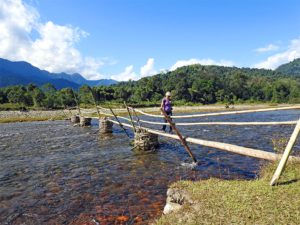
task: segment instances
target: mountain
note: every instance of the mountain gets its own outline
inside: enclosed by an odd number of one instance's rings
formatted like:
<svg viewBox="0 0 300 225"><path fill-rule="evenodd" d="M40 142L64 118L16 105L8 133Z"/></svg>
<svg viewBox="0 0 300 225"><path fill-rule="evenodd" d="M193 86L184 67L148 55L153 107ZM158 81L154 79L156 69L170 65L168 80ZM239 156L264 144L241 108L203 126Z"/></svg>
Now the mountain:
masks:
<svg viewBox="0 0 300 225"><path fill-rule="evenodd" d="M52 83L55 87L59 89L69 87L76 89L85 84L92 86L98 86L102 85L105 86L118 83L117 81L109 79L93 80L87 80L78 73L73 74L61 73L51 73L47 71L38 69L40 68L35 67L28 63L23 61L19 62L14 62L4 59L0 58L0 87L4 87L12 85L17 85L19 84L26 85L30 83L34 83L38 85L42 85L48 83Z"/></svg>
<svg viewBox="0 0 300 225"><path fill-rule="evenodd" d="M282 65L277 68L276 71L286 75L299 76L300 76L300 58L296 59L288 63Z"/></svg>
<svg viewBox="0 0 300 225"><path fill-rule="evenodd" d="M66 80L82 85L86 84L90 86L107 86L118 83L116 80L110 79L91 80L88 80L78 73L71 74L63 73L52 73L53 76L57 79L62 79Z"/></svg>

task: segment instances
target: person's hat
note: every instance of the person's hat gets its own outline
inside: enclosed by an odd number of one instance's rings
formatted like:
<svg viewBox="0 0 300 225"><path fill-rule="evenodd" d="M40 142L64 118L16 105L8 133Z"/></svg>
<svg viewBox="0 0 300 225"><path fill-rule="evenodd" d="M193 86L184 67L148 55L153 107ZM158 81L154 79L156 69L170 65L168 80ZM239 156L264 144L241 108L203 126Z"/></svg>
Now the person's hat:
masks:
<svg viewBox="0 0 300 225"><path fill-rule="evenodd" d="M171 94L168 90L168 92L166 92L166 96L171 96Z"/></svg>

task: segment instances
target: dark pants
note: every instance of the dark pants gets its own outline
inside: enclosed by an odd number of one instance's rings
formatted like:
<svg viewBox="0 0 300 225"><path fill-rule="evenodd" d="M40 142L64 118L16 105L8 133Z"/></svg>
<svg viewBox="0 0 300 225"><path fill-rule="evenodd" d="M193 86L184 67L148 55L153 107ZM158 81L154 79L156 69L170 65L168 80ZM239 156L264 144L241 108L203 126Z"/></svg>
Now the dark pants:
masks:
<svg viewBox="0 0 300 225"><path fill-rule="evenodd" d="M168 116L172 116L172 112L165 112ZM162 130L165 131L166 131L166 125L163 125ZM172 128L170 125L169 130L169 132L172 132ZM168 122L164 117L164 123L168 123ZM171 117L170 119L172 120Z"/></svg>

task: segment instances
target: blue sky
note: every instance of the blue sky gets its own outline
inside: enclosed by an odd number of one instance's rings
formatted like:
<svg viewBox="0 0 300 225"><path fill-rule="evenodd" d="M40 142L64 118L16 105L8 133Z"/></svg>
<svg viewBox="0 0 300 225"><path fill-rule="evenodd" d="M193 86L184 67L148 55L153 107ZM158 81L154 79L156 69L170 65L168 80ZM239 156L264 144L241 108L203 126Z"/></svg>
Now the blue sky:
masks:
<svg viewBox="0 0 300 225"><path fill-rule="evenodd" d="M53 71L79 72L89 79L103 78L114 78L119 80L134 79L154 74L162 70L172 70L179 66L196 63L248 67L268 68L273 69L281 64L300 57L300 1L292 0L197 0L100 0L2 0L4 4L21 4L29 13L35 16L22 38L29 39L32 46L28 49L21 45L22 53L16 55L4 54L0 49L0 56L15 60L26 60L39 67ZM34 56L24 53L25 51L34 52ZM15 10L10 14L6 17L15 15Z"/></svg>

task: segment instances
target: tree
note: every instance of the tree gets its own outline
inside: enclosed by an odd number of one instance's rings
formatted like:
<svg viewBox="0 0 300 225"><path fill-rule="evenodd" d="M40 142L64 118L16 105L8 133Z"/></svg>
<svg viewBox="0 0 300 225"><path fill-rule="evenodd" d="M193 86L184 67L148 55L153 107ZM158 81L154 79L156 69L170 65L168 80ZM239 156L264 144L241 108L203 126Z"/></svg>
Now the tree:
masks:
<svg viewBox="0 0 300 225"><path fill-rule="evenodd" d="M290 90L290 85L288 80L284 79L280 79L275 82L273 89L273 94L272 101L279 103L284 103L288 102L289 98Z"/></svg>
<svg viewBox="0 0 300 225"><path fill-rule="evenodd" d="M74 96L73 90L70 88L64 88L60 90L58 95L61 101L63 107L72 107L76 106L76 102Z"/></svg>
<svg viewBox="0 0 300 225"><path fill-rule="evenodd" d="M45 99L45 95L42 91L41 89L37 88L35 88L31 93L31 94L33 101L35 107L39 107L43 106L43 102Z"/></svg>
<svg viewBox="0 0 300 225"><path fill-rule="evenodd" d="M7 97L9 102L12 103L18 103L24 105L32 105L32 101L31 97L27 94L26 89L24 86L13 86L9 88L8 91Z"/></svg>
<svg viewBox="0 0 300 225"><path fill-rule="evenodd" d="M7 97L4 90L0 89L0 104L7 103L8 101Z"/></svg>
<svg viewBox="0 0 300 225"><path fill-rule="evenodd" d="M48 83L42 86L43 93L44 91L45 97L43 103L44 107L45 107L49 109L55 109L60 108L62 107L61 100L58 95L57 89L55 88L53 84Z"/></svg>
<svg viewBox="0 0 300 225"><path fill-rule="evenodd" d="M80 87L79 92L79 99L80 103L89 104L93 104L93 97L91 92L91 88L87 85L84 85Z"/></svg>

